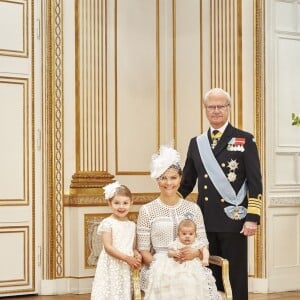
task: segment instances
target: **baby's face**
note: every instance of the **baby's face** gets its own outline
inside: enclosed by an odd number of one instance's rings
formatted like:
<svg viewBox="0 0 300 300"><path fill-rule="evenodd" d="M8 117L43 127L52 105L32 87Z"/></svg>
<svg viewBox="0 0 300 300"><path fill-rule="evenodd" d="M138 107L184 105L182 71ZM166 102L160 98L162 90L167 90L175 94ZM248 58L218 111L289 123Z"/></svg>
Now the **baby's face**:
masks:
<svg viewBox="0 0 300 300"><path fill-rule="evenodd" d="M194 227L181 227L178 233L179 238L182 243L186 245L189 245L193 243L194 242L196 237L196 233Z"/></svg>

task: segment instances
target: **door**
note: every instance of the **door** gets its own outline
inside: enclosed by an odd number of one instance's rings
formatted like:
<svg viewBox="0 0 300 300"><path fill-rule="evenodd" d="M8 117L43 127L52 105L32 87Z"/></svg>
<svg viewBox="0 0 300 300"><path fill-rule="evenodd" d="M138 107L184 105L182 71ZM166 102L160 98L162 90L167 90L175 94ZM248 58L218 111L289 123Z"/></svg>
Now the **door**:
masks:
<svg viewBox="0 0 300 300"><path fill-rule="evenodd" d="M38 272L38 253L37 248L38 242L36 220L38 213L36 186L37 170L39 169L38 162L39 151L36 136L37 121L35 105L37 95L34 91L36 85L34 55L36 55L34 49L37 42L35 31L35 8L35 1L23 0L0 0L0 139L1 143L0 168L0 281L0 297L24 294L33 294L37 292Z"/></svg>

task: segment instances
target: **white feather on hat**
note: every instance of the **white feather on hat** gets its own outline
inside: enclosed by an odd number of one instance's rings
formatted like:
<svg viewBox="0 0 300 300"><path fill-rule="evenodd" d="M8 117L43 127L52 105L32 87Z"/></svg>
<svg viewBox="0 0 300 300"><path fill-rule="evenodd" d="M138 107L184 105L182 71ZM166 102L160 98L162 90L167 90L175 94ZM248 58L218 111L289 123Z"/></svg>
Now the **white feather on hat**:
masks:
<svg viewBox="0 0 300 300"><path fill-rule="evenodd" d="M159 151L159 153L153 154L150 166L151 175L150 173L151 178L155 179L161 176L167 169L173 165L175 165L179 166L180 160L180 156L179 151L175 150L173 146L165 145L161 145Z"/></svg>

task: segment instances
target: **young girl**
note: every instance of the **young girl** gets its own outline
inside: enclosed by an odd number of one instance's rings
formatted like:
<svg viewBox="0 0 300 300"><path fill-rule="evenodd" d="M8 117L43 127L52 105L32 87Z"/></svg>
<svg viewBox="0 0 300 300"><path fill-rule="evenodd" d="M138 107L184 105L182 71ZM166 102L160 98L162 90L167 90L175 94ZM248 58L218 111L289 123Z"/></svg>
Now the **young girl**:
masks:
<svg viewBox="0 0 300 300"><path fill-rule="evenodd" d="M177 238L168 245L168 256L161 254L156 255L154 262L151 266L150 271L149 284L145 296L145 300L166 299L186 299L201 300L214 299L218 300L221 299L217 291L214 278L212 275L211 270L205 267L209 265L209 252L207 246L200 243L196 235L196 225L192 219L183 219L178 226ZM202 255L202 260L198 257L191 260L181 261L182 254L181 250L189 247L200 250Z"/></svg>
<svg viewBox="0 0 300 300"><path fill-rule="evenodd" d="M101 235L103 246L97 265L91 296L91 300L132 300L132 294L131 268L139 268L141 264L141 256L136 249L136 241L135 237L136 227L135 223L131 221L127 218L132 201L130 190L125 186L118 183L120 182L115 182L104 187L104 192L105 198L112 210L112 215L102 221L97 229L97 233Z"/></svg>

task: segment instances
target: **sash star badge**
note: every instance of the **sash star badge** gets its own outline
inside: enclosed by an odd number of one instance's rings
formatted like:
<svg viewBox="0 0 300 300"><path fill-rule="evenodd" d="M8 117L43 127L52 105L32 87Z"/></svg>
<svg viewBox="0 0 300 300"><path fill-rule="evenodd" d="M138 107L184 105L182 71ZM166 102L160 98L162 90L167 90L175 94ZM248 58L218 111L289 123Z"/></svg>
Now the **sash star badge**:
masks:
<svg viewBox="0 0 300 300"><path fill-rule="evenodd" d="M235 160L233 160L231 159L228 163L227 167L228 167L230 171L229 172L227 175L227 177L229 182L233 182L235 181L237 177L236 173L235 173L238 168L239 163Z"/></svg>
<svg viewBox="0 0 300 300"><path fill-rule="evenodd" d="M232 158L228 163L227 167L232 171L234 171L239 168L238 167L239 163L235 160L232 160Z"/></svg>

